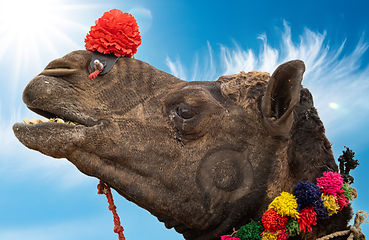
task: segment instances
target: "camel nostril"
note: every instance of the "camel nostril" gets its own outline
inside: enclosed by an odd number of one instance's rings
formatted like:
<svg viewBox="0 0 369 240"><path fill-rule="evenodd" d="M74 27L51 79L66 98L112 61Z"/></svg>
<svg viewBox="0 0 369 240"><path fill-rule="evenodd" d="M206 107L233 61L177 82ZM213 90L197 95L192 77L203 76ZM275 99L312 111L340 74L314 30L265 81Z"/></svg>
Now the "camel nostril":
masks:
<svg viewBox="0 0 369 240"><path fill-rule="evenodd" d="M67 60L60 58L61 59L57 59L49 63L44 70L44 71L41 72L41 75L52 76L59 77L57 76L62 76L71 75L75 73L77 71L78 67L77 63Z"/></svg>
<svg viewBox="0 0 369 240"><path fill-rule="evenodd" d="M74 74L77 70L77 69L58 68L54 69L46 69L40 73L42 74L40 75L52 76L57 77L61 76L65 76Z"/></svg>

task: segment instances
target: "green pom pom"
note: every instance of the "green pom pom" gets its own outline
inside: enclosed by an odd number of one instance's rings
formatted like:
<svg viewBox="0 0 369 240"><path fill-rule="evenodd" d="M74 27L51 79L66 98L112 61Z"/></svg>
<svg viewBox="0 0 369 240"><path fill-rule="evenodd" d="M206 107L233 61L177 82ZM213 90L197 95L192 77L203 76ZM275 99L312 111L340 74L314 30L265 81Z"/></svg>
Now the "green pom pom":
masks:
<svg viewBox="0 0 369 240"><path fill-rule="evenodd" d="M300 232L298 223L295 219L291 219L287 221L286 228L286 232L288 232L289 237L293 237L297 235L299 235Z"/></svg>
<svg viewBox="0 0 369 240"><path fill-rule="evenodd" d="M241 239L239 240L259 240L261 236L259 235L263 232L263 228L261 223L255 222L251 222L243 226L239 229L235 235L237 237Z"/></svg>
<svg viewBox="0 0 369 240"><path fill-rule="evenodd" d="M343 184L342 188L340 189L345 191L344 192L343 195L349 200L351 200L353 192L353 188L352 188L347 184Z"/></svg>

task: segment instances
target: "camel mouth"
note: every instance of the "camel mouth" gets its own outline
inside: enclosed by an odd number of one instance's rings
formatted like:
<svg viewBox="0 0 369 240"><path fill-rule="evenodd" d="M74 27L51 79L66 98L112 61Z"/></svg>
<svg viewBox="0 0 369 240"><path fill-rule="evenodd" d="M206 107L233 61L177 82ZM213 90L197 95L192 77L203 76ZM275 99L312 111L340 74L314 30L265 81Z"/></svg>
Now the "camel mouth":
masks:
<svg viewBox="0 0 369 240"><path fill-rule="evenodd" d="M70 125L81 125L81 124L60 118L42 119L37 119L33 118L29 119L30 118L24 118L23 121L23 123L28 124L32 124L49 123L60 123Z"/></svg>
<svg viewBox="0 0 369 240"><path fill-rule="evenodd" d="M53 123L73 125L80 125L90 127L99 124L100 120L93 117L93 114L88 111L91 110L87 107L83 107L84 102L77 101L75 95L77 95L73 87L70 87L70 84L58 77L41 74L36 77L28 84L23 93L23 101L26 105L28 109L47 119L31 119L25 118L23 122L26 124L43 124L52 122ZM57 72L63 68L56 68ZM66 72L73 69L66 68ZM57 63L61 61L56 61ZM52 71L56 69L51 69Z"/></svg>
<svg viewBox="0 0 369 240"><path fill-rule="evenodd" d="M96 122L79 117L79 112L60 114L56 114L47 111L29 107L30 110L44 117L44 119L26 118L21 122L15 123L13 126L13 131L17 139L24 145L29 148L40 152L46 155L56 158L66 158L74 149L76 145L84 144L86 135L89 134L93 134L107 124L103 119ZM59 113L60 111L55 111Z"/></svg>
<svg viewBox="0 0 369 240"><path fill-rule="evenodd" d="M81 125L85 126L87 125L80 120L79 120L68 118L58 115L42 110L35 108L28 107L30 110L44 117L44 119L40 119L30 118L32 119L25 118L23 119L23 123L28 124L34 124L53 123L57 123L71 125Z"/></svg>

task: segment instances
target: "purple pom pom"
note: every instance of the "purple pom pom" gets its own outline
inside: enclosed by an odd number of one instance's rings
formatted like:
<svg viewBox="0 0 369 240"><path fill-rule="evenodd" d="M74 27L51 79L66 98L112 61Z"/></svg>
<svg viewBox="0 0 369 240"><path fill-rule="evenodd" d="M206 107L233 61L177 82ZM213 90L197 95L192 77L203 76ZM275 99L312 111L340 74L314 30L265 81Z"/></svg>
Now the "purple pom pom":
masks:
<svg viewBox="0 0 369 240"><path fill-rule="evenodd" d="M321 202L321 193L319 187L314 184L310 182L305 182L299 181L297 185L294 186L294 195L297 199L297 203L300 205L300 209L311 206L313 206L315 202L320 200Z"/></svg>
<svg viewBox="0 0 369 240"><path fill-rule="evenodd" d="M320 189L317 185L313 184L310 182L304 182L300 181L297 185L294 186L294 194L297 199L297 203L299 204L298 209L299 212L306 207L314 206L314 211L315 211L317 215L317 219L324 219L328 218L328 210L324 205L323 201L321 199L321 193Z"/></svg>
<svg viewBox="0 0 369 240"><path fill-rule="evenodd" d="M317 219L326 219L330 216L328 214L328 210L324 205L323 201L320 198L320 200L315 202L313 205L314 209L317 214Z"/></svg>

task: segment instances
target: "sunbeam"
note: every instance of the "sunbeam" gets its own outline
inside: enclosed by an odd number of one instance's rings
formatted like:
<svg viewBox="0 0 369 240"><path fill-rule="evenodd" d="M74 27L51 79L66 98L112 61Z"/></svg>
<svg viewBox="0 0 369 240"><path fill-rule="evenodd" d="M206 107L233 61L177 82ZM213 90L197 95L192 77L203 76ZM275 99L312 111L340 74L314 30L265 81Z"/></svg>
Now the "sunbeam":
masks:
<svg viewBox="0 0 369 240"><path fill-rule="evenodd" d="M18 88L20 74L24 71L28 71L32 69L42 70L44 64L46 63L41 61L43 55L47 54L50 59L61 57L61 49L68 47L68 51L75 49L82 49L83 45L82 39L78 44L71 37L67 35L68 30L76 30L86 34L89 28L71 20L69 14L75 10L82 12L98 6L99 5L76 5L70 4L64 1L33 0L35 1L20 0L22 1L2 1L0 4L0 22L3 22L0 26L0 60L8 62L7 70L12 74L10 83L11 98L10 105L14 103L15 92Z"/></svg>

